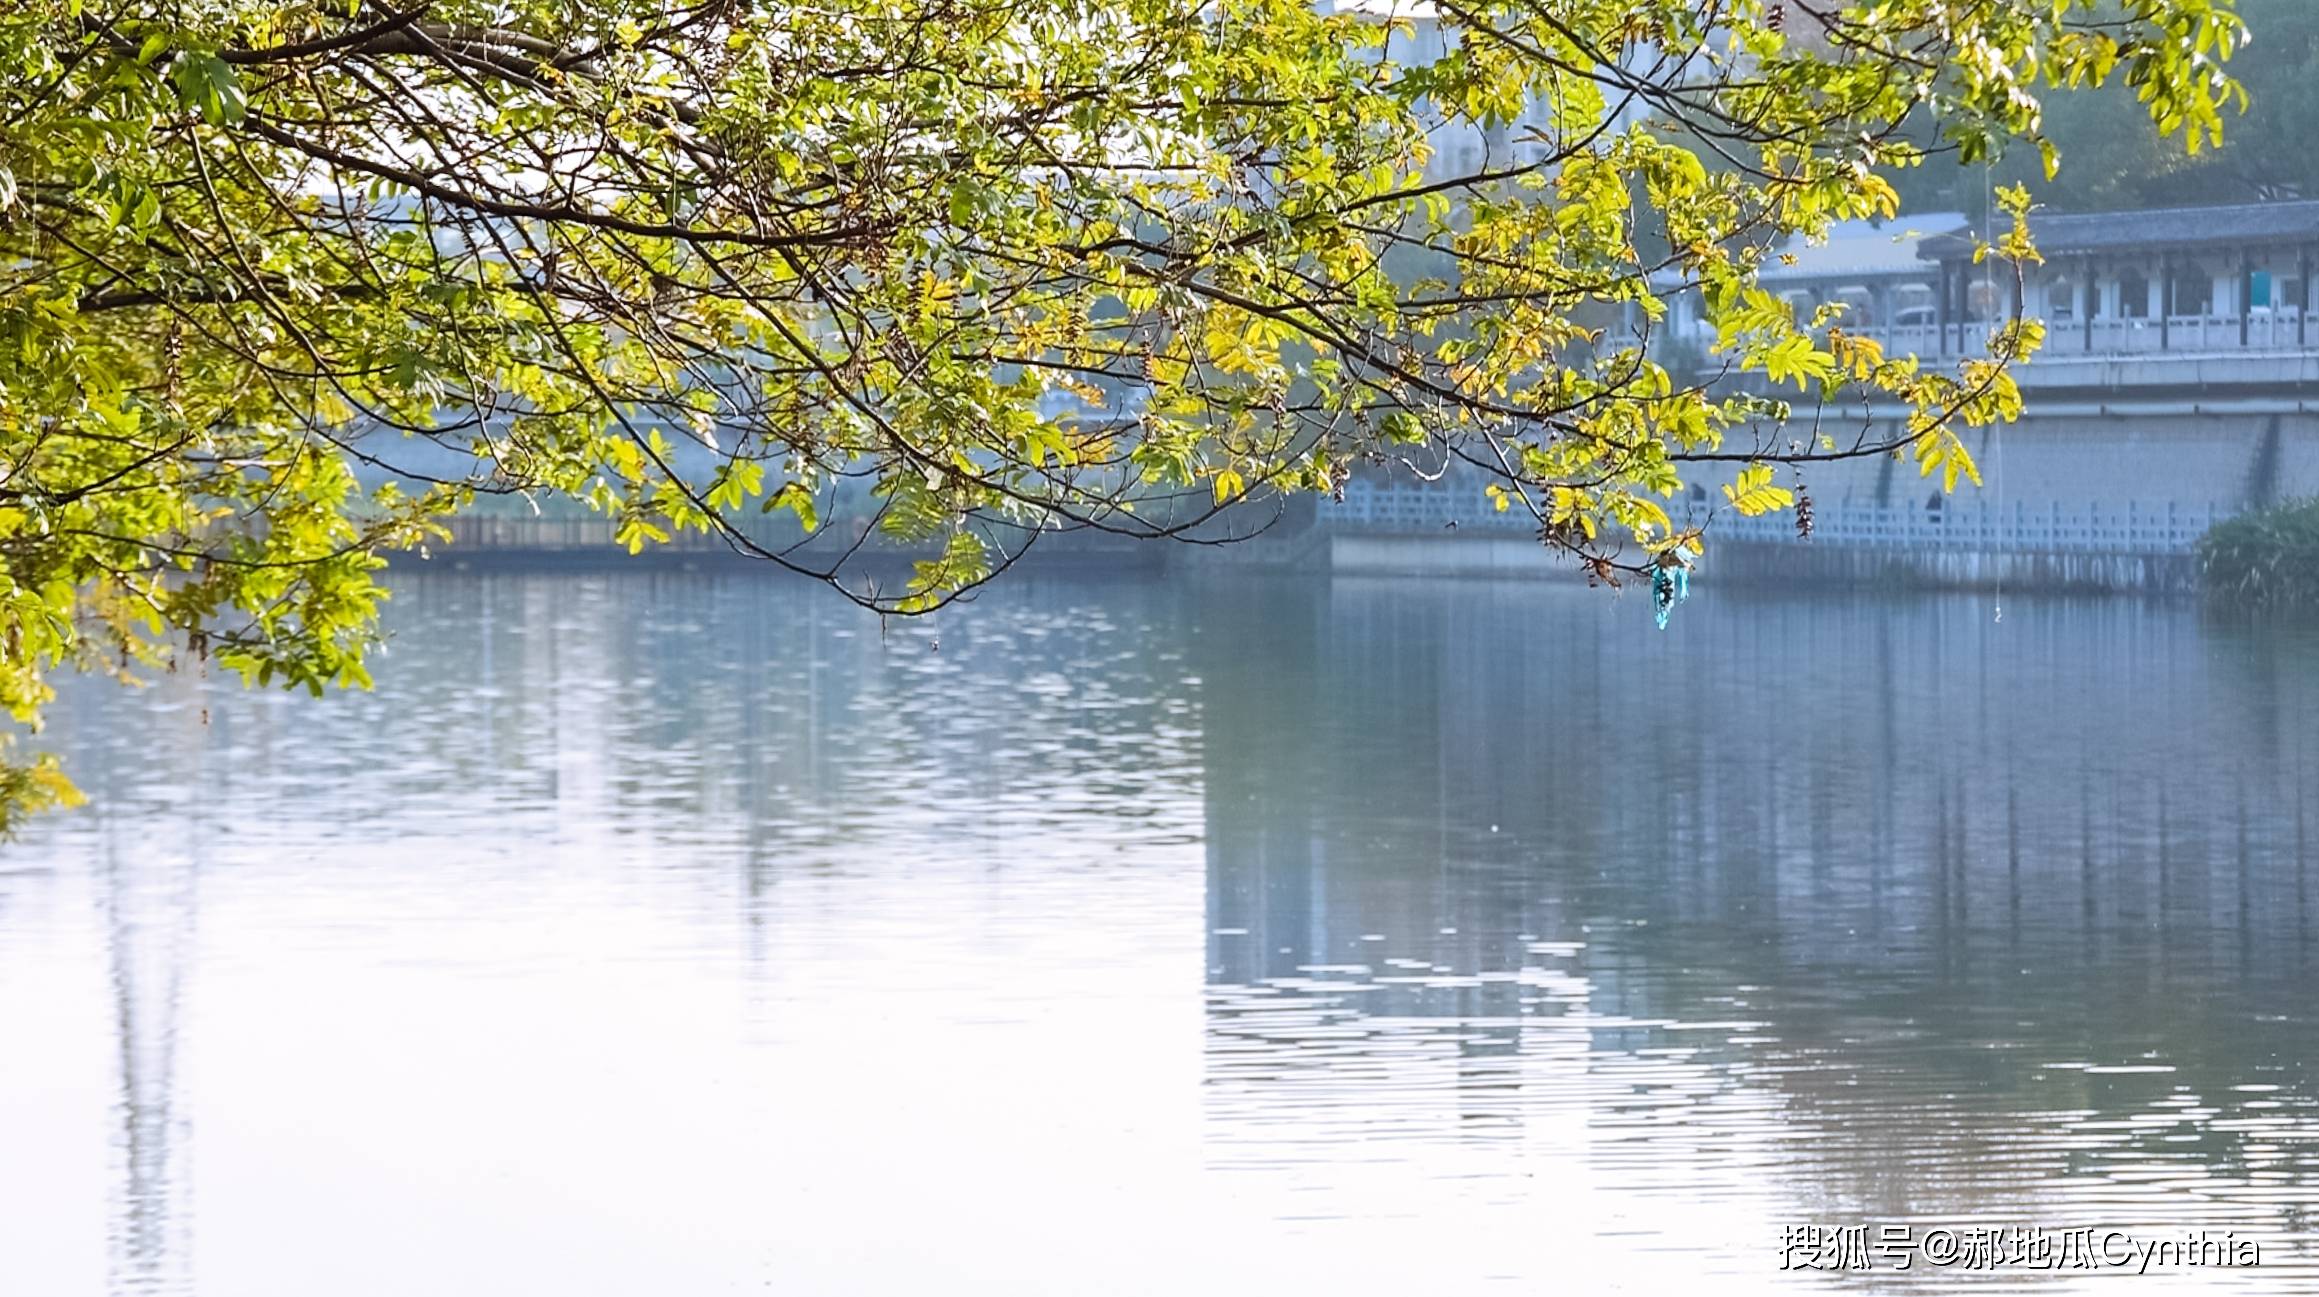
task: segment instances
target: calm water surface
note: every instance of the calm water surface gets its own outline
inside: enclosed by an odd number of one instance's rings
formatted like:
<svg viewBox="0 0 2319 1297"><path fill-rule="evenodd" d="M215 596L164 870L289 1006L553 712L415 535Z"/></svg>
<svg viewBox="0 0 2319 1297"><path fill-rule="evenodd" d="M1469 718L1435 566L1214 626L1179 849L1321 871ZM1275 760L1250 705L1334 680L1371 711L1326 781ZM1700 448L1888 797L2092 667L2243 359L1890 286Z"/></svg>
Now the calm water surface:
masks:
<svg viewBox="0 0 2319 1297"><path fill-rule="evenodd" d="M312 701L178 677L137 695L73 685L48 736L96 801L0 853L0 1293L233 1297L580 1294L1797 1292L1839 1281L1780 1271L1782 1229L1801 1224L2102 1226L2164 1238L2203 1228L2260 1240L2259 1270L2155 1273L2142 1284L2319 1291L2319 985L2310 876L2319 799L2319 639L2136 604L1963 600L1771 599L1707 590L1658 635L1641 603L1556 586L1021 580L932 621L881 627L826 594L751 574L408 576L376 693ZM2088 1275L1893 1271L1887 1256L1849 1288L2062 1291Z"/></svg>

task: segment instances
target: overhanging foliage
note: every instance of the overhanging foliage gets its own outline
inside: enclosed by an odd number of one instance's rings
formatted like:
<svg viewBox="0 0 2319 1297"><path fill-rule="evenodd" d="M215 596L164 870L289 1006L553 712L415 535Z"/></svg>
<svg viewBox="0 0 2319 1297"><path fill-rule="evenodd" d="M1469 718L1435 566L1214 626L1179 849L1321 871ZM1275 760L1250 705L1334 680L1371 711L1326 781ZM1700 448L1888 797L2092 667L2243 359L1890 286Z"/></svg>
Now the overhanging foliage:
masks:
<svg viewBox="0 0 2319 1297"><path fill-rule="evenodd" d="M1320 13L1298 0L882 1L477 0L16 0L0 28L0 699L35 722L58 665L166 666L208 656L262 683L361 685L384 559L483 494L579 497L611 515L632 547L695 528L887 609L921 610L1001 569L1029 538L1068 527L1175 536L1242 496L1335 491L1364 459L1470 466L1598 578L1616 581L1699 552L1707 536L1660 503L1702 473L1743 513L1785 507L1767 466L1900 452L1951 482L1975 472L1955 429L2018 410L2006 364L2036 344L2033 323L1998 328L1989 360L1938 373L1767 296L1753 276L1782 238L1895 208L1888 173L1934 154L1974 162L2039 135L2042 88L2112 79L2131 85L2159 134L2208 143L2235 91L2220 66L2243 33L2217 0L1785 0L1440 0L1414 21L1441 39L1410 57L1413 21L1384 12ZM851 535L765 546L734 520L773 509L814 528L845 480L861 482L875 528L930 552L908 588L880 589L850 566ZM1647 354L1663 290L1701 289L1727 365L1793 389L1788 402L1733 399L1673 378ZM1471 165L1446 166L1435 145L1468 128L1491 143ZM1896 440L1865 414L1870 399L1914 411ZM1786 432L1790 402L1818 407L1813 438Z"/></svg>

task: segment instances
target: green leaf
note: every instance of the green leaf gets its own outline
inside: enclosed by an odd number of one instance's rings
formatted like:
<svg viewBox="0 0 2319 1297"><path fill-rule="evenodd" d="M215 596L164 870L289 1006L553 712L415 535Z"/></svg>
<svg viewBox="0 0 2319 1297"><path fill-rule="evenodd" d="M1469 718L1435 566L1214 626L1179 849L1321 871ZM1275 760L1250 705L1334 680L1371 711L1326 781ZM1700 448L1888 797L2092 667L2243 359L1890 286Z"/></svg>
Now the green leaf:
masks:
<svg viewBox="0 0 2319 1297"><path fill-rule="evenodd" d="M237 126L245 119L246 105L236 69L213 52L187 51L177 55L171 75L184 102L199 109L205 121L214 126Z"/></svg>
<svg viewBox="0 0 2319 1297"><path fill-rule="evenodd" d="M1775 470L1768 464L1750 464L1742 469L1734 483L1725 485L1722 489L1728 501L1742 515L1755 516L1788 508L1794 504L1793 492L1774 483Z"/></svg>

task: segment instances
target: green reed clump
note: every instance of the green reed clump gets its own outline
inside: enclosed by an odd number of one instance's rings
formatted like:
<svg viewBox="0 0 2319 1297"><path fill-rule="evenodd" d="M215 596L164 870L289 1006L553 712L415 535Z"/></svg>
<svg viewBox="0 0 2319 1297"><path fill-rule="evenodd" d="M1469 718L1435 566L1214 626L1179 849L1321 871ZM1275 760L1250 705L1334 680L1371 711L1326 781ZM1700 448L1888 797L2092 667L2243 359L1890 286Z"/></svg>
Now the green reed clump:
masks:
<svg viewBox="0 0 2319 1297"><path fill-rule="evenodd" d="M2214 526L2197 544L2202 587L2209 597L2219 602L2248 607L2319 607L2319 498L2305 498L2255 510Z"/></svg>

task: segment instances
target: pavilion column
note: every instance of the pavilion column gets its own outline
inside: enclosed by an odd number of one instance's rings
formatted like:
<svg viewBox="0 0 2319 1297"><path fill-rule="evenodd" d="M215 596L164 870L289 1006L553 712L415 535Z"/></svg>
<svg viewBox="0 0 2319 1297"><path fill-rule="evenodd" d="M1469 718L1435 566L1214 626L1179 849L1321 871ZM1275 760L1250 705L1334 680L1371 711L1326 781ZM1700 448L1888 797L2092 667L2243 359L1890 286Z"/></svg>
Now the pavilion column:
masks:
<svg viewBox="0 0 2319 1297"><path fill-rule="evenodd" d="M2241 348L2248 347L2250 340L2251 308L2251 292L2253 273L2251 251L2243 248L2240 255L2238 285L2239 344Z"/></svg>
<svg viewBox="0 0 2319 1297"><path fill-rule="evenodd" d="M2094 315L2100 296L2094 259L2087 257L2081 264L2077 294L2085 352L2093 351Z"/></svg>
<svg viewBox="0 0 2319 1297"><path fill-rule="evenodd" d="M1952 291L1954 299L1953 315L1957 322L1956 349L1960 354L1967 346L1970 332L1972 304L1970 291L1972 274L1970 263L1959 263L1954 270Z"/></svg>
<svg viewBox="0 0 2319 1297"><path fill-rule="evenodd" d="M2159 259L2159 293L2160 339L2161 351L2170 348L2170 322L2175 303L2175 288L2172 259L2169 254L2162 253Z"/></svg>
<svg viewBox="0 0 2319 1297"><path fill-rule="evenodd" d="M2299 293L2303 300L2297 311L2297 344L2299 348L2306 344L2305 321L2310 311L2313 298L2311 282L2311 258L2309 246L2299 247L2297 260Z"/></svg>
<svg viewBox="0 0 2319 1297"><path fill-rule="evenodd" d="M1959 297L1959 277L1955 264L1943 263L1943 275L1944 319L1956 326L1957 337L1962 338L1963 326L1961 304ZM1950 335L1948 329L1944 328L1942 339L1942 351L1950 350Z"/></svg>
<svg viewBox="0 0 2319 1297"><path fill-rule="evenodd" d="M1937 263L1934 299L1936 317L1937 351L1945 351L1947 347L1949 316L1950 266L1946 260Z"/></svg>
<svg viewBox="0 0 2319 1297"><path fill-rule="evenodd" d="M1970 263L1959 263L1953 268L1951 291L1953 302L1951 313L1956 322L1955 348L1960 353L1966 348L1969 332L1971 303L1970 296Z"/></svg>

